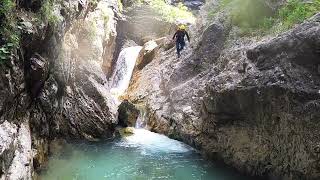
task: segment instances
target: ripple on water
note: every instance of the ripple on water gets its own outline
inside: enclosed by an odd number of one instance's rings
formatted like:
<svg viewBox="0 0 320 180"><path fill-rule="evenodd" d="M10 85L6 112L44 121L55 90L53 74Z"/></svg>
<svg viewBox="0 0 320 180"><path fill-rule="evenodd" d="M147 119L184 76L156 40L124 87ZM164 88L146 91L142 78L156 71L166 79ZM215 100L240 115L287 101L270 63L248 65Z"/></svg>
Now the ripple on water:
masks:
<svg viewBox="0 0 320 180"><path fill-rule="evenodd" d="M133 135L116 141L90 144L86 143L77 143L73 144L58 156L58 155L51 157L49 163L48 170L41 174L41 179L50 180L70 180L74 179L79 180L105 179L120 180L147 180L151 179L194 180L233 180L248 179L227 169L218 167L205 161L189 146L161 135L142 129L136 129Z"/></svg>

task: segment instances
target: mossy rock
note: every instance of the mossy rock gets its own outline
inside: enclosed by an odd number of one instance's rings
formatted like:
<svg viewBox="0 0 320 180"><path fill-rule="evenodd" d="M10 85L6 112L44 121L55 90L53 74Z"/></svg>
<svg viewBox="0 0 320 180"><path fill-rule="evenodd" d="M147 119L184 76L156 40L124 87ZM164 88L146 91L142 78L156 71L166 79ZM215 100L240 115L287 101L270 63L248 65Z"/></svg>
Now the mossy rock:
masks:
<svg viewBox="0 0 320 180"><path fill-rule="evenodd" d="M135 128L131 127L125 127L127 128L123 128L119 129L119 132L121 137L125 137L133 135L134 133Z"/></svg>

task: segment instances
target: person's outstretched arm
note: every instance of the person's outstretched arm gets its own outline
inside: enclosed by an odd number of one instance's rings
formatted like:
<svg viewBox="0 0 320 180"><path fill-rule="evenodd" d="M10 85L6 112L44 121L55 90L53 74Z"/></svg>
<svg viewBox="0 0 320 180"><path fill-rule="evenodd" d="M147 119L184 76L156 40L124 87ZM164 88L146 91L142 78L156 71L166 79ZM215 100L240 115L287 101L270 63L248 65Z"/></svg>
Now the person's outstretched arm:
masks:
<svg viewBox="0 0 320 180"><path fill-rule="evenodd" d="M188 32L187 34L187 30L186 33L185 33L187 37L188 41L189 42L190 42L190 38Z"/></svg>

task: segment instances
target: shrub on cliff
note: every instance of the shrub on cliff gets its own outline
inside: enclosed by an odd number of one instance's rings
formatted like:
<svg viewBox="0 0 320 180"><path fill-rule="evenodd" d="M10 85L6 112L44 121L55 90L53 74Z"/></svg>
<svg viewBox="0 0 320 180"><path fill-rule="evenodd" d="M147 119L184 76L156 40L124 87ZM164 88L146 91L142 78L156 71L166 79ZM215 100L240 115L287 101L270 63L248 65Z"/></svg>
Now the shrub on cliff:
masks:
<svg viewBox="0 0 320 180"><path fill-rule="evenodd" d="M156 12L160 14L165 21L169 22L174 23L180 20L186 21L192 23L196 22L195 21L195 18L193 14L188 9L188 8L181 3L178 4L178 6L174 6L168 3L167 1L163 0L135 0L135 4L137 5L146 4L150 5Z"/></svg>
<svg viewBox="0 0 320 180"><path fill-rule="evenodd" d="M286 5L285 5L281 8L280 8L275 16L269 19L273 25L270 29L272 33L273 32L277 33L286 30L290 28L296 24L301 23L305 20L309 18L319 12L320 12L320 0L315 0L307 2L305 2L301 0L289 0Z"/></svg>
<svg viewBox="0 0 320 180"><path fill-rule="evenodd" d="M159 13L163 16L163 18L169 22L175 22L178 20L185 20L189 22L194 22L195 20L194 16L193 15L190 11L189 12L187 7L186 7L181 3L180 2L178 6L175 6L168 4L163 0L152 0L154 1L150 1L150 5Z"/></svg>
<svg viewBox="0 0 320 180"><path fill-rule="evenodd" d="M300 23L309 18L315 14L320 11L320 0L312 0L307 2L302 0L289 0L281 6L276 8L270 7L270 0L221 0L218 5L209 12L209 18L213 17L219 13L223 12L227 14L230 21L233 26L238 26L243 34L260 34L279 33L289 29L296 24Z"/></svg>
<svg viewBox="0 0 320 180"><path fill-rule="evenodd" d="M3 61L9 58L10 58L13 49L18 46L19 42L19 38L16 25L17 20L16 22L15 12L14 14L15 5L12 0L1 0L0 3L0 63L5 62Z"/></svg>
<svg viewBox="0 0 320 180"><path fill-rule="evenodd" d="M57 23L58 19L58 18L54 13L54 1L52 0L45 0L42 5L40 11L40 19L43 21L47 21L48 23L53 25Z"/></svg>

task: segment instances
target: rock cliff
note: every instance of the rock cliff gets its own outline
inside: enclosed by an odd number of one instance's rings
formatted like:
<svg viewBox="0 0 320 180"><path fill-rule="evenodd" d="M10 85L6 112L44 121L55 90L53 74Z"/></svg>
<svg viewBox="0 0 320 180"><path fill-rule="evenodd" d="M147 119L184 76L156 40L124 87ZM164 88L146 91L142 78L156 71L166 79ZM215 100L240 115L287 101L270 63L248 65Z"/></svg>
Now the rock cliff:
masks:
<svg viewBox="0 0 320 180"><path fill-rule="evenodd" d="M76 0L60 1L23 1L18 1L14 11L20 31L20 45L11 57L0 63L0 129L1 139L0 146L1 158L0 175L1 179L27 179L36 178L35 170L45 167L47 157L50 152L49 145L51 140L55 138L96 140L113 136L114 128L117 123L116 112L111 97L108 93L108 83L105 76L109 69L109 65L112 61L115 47L116 27L116 16L120 13L118 1L80 1Z"/></svg>
<svg viewBox="0 0 320 180"><path fill-rule="evenodd" d="M142 69L135 72L127 95L132 103L145 104L148 112L148 128L156 132L163 133L171 137L185 142L199 149L210 158L223 161L244 173L272 178L289 179L318 179L320 171L319 140L319 76L318 67L320 58L319 49L320 31L319 27L320 13L306 22L285 33L275 37L267 37L262 39L233 37L233 29L218 22L202 28L191 28L191 35L193 40L180 59L176 58L175 49L160 50L153 60ZM203 35L197 37L198 32Z"/></svg>

